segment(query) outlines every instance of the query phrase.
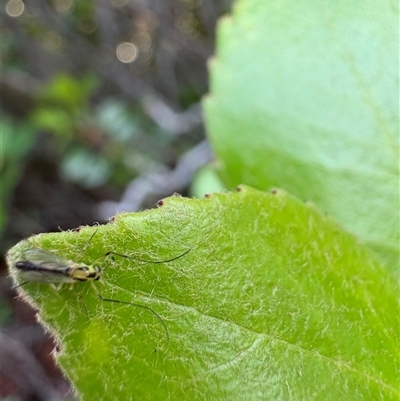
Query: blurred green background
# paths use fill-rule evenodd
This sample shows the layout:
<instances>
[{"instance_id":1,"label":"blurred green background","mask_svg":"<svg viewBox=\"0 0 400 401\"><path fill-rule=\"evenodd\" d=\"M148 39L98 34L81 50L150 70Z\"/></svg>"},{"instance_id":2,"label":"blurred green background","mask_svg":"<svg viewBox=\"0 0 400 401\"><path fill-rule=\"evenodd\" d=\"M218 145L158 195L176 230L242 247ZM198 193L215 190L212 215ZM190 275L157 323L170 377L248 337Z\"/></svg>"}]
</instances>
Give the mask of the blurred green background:
<instances>
[{"instance_id":1,"label":"blurred green background","mask_svg":"<svg viewBox=\"0 0 400 401\"><path fill-rule=\"evenodd\" d=\"M218 185L206 170L194 178L196 172L213 159L205 139L200 100L208 90L207 60L213 55L216 20L231 9L232 0L167 0L159 1L107 0L93 1L73 0L31 1L9 0L1 3L1 63L1 200L0 223L2 254L20 239L36 233L72 229L81 225L105 222L118 211L153 207L159 199L175 192L200 195ZM1 288L0 397L7 400L55 400L74 399L67 382L48 357L54 345L41 327L36 325L33 311L16 299L8 279L3 258Z\"/></svg>"}]
</instances>

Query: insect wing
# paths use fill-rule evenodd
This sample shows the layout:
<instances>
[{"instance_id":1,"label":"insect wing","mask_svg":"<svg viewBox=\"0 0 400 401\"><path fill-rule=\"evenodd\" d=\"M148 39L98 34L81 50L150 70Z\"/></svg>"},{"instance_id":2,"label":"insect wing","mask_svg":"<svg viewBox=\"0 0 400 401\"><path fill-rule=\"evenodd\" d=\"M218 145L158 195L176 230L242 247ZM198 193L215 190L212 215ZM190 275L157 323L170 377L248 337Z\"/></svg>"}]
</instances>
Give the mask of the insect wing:
<instances>
[{"instance_id":1,"label":"insect wing","mask_svg":"<svg viewBox=\"0 0 400 401\"><path fill-rule=\"evenodd\" d=\"M56 254L41 249L35 248L31 248L26 250L23 254L24 256L24 260L30 261L31 263L42 266L55 267L68 267L68 261L61 257Z\"/></svg>"},{"instance_id":2,"label":"insect wing","mask_svg":"<svg viewBox=\"0 0 400 401\"><path fill-rule=\"evenodd\" d=\"M15 264L22 278L27 281L44 282L62 283L75 282L68 273L70 269L69 262L65 259L53 253L36 248L30 248L23 253L23 260Z\"/></svg>"}]
</instances>

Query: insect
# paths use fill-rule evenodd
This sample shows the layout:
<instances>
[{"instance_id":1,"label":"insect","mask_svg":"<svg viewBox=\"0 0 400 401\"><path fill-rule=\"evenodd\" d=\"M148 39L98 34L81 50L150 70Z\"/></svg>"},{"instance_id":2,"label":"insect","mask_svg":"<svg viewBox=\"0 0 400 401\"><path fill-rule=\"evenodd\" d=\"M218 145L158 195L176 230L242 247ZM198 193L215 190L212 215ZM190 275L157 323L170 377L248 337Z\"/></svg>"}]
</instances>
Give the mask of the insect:
<instances>
[{"instance_id":1,"label":"insect","mask_svg":"<svg viewBox=\"0 0 400 401\"><path fill-rule=\"evenodd\" d=\"M24 281L15 288L20 287L29 282L60 283L70 283L91 281L91 282L99 280L102 276L105 269L98 266L93 266L68 260L54 253L38 248L29 248L22 253L23 260L16 261L14 266L20 277ZM97 291L99 299L103 301L136 306L147 310L154 314L162 324L166 333L167 340L169 340L169 335L168 330L161 316L151 308L145 305L115 299L105 298ZM105 256L113 255L148 263L165 263L173 261L182 257L190 251L190 249L182 254L169 260L157 261L146 260L127 255L114 252L107 252ZM94 235L94 233L89 240L88 245Z\"/></svg>"},{"instance_id":2,"label":"insect","mask_svg":"<svg viewBox=\"0 0 400 401\"><path fill-rule=\"evenodd\" d=\"M77 281L92 281L99 280L103 273L103 269L97 266L92 266L67 260L53 253L37 248L30 248L23 253L24 259L16 262L14 266L18 271L21 278L25 280L19 287L28 282L64 283L73 283Z\"/></svg>"}]
</instances>

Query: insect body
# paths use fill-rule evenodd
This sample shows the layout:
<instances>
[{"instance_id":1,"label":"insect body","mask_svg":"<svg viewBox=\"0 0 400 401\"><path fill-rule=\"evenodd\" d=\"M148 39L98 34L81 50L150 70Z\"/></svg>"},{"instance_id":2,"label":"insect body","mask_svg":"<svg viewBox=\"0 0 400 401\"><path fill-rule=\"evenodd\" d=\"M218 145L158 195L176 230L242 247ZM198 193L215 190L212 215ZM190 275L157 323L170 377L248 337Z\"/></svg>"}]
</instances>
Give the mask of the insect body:
<instances>
[{"instance_id":1,"label":"insect body","mask_svg":"<svg viewBox=\"0 0 400 401\"><path fill-rule=\"evenodd\" d=\"M22 253L22 259L16 262L14 266L20 278L25 281L17 286L19 287L29 282L62 283L69 283L91 281L99 280L102 275L104 270L97 266L93 266L75 262L65 259L58 255L38 248L29 248ZM168 330L161 316L151 308L145 305L120 300L105 298L98 292L98 297L103 301L135 306L145 309L153 313L163 326L168 340L169 338ZM113 255L147 263L164 263L173 261L187 254L190 249L182 254L169 260L157 261L143 260L130 256L113 252L108 252L105 256Z\"/></svg>"},{"instance_id":2,"label":"insect body","mask_svg":"<svg viewBox=\"0 0 400 401\"><path fill-rule=\"evenodd\" d=\"M102 276L103 270L97 266L91 266L81 263L76 263L65 259L53 253L36 248L29 248L23 254L23 260L17 261L14 266L19 273L20 277L27 282L33 281L36 282L59 283L73 283L79 281L93 281L98 280Z\"/></svg>"}]
</instances>

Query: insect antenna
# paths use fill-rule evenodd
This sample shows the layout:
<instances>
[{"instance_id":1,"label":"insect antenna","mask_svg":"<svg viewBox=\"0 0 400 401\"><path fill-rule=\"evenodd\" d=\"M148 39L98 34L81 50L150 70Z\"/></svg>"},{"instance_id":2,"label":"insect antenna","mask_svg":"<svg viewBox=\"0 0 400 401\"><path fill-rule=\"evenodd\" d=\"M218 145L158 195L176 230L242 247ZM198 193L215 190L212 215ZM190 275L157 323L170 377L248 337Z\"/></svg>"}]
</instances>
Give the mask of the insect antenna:
<instances>
[{"instance_id":1,"label":"insect antenna","mask_svg":"<svg viewBox=\"0 0 400 401\"><path fill-rule=\"evenodd\" d=\"M188 250L181 254L173 258L166 260L158 261L141 259L136 257L123 254L111 251L106 253L105 256L106 257L110 255L120 256L121 257L138 261L146 263L157 264L162 263L166 263L171 262L180 258L184 256L191 251L190 247Z\"/></svg>"},{"instance_id":2,"label":"insect antenna","mask_svg":"<svg viewBox=\"0 0 400 401\"><path fill-rule=\"evenodd\" d=\"M120 304L132 305L135 306L145 309L149 311L160 321L163 326L166 336L168 342L169 340L169 333L166 325L160 315L151 308L145 305L139 304L132 302L123 301L114 299L105 298L99 293L98 292L98 296L100 300L107 302L112 302Z\"/></svg>"}]
</instances>

